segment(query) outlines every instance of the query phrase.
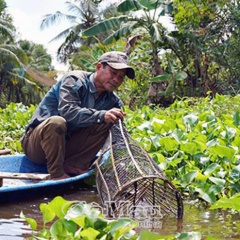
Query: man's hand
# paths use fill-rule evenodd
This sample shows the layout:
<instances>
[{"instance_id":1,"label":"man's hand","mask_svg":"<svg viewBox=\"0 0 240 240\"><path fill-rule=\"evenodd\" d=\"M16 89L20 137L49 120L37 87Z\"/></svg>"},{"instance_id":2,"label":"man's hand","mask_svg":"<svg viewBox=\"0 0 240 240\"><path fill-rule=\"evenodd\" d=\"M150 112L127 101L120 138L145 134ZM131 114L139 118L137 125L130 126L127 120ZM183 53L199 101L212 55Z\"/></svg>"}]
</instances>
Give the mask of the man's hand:
<instances>
[{"instance_id":1,"label":"man's hand","mask_svg":"<svg viewBox=\"0 0 240 240\"><path fill-rule=\"evenodd\" d=\"M116 108L113 108L107 111L106 112L104 118L105 122L108 123L116 123L118 119L119 119L123 120L124 118L125 115L126 117L126 113L124 112L120 109Z\"/></svg>"}]
</instances>

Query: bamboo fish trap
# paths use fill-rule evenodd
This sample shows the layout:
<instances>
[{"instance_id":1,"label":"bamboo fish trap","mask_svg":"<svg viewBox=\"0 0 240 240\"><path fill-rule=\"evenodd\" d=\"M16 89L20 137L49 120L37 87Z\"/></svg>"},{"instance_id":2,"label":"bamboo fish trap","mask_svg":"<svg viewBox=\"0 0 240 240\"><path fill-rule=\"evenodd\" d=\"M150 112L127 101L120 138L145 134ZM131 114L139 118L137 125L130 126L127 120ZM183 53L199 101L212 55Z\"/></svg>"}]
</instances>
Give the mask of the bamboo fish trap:
<instances>
[{"instance_id":1,"label":"bamboo fish trap","mask_svg":"<svg viewBox=\"0 0 240 240\"><path fill-rule=\"evenodd\" d=\"M107 147L102 153L95 163L96 167L96 182L99 195L103 206L108 207L107 214L111 216L129 216L130 214L134 217L139 211L139 209L145 210L150 207L152 213L154 212L163 215L173 215L178 218L183 218L183 205L181 195L173 185L166 178L158 166L141 146L135 141L129 135L123 122L119 120L118 124L114 124L110 131L109 138L110 142Z\"/></svg>"}]
</instances>

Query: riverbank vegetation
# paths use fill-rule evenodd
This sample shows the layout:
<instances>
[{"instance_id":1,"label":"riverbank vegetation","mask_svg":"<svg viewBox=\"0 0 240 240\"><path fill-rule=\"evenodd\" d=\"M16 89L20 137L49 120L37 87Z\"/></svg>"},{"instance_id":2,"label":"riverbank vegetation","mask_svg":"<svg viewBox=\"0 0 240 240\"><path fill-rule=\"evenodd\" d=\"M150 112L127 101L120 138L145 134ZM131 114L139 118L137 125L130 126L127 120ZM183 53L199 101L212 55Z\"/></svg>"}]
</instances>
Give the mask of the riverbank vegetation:
<instances>
[{"instance_id":1,"label":"riverbank vegetation","mask_svg":"<svg viewBox=\"0 0 240 240\"><path fill-rule=\"evenodd\" d=\"M60 21L69 21L70 27L61 31L53 40L59 39L63 41L58 50L58 59L63 63L69 63L69 70L80 70L93 71L97 61L104 52L112 50L125 51L129 57L129 62L136 70L136 78L132 81L126 81L119 91L119 95L124 99L125 104L132 108L150 104L160 105L162 107L170 106L176 100L185 97L205 97L209 95L222 94L235 95L239 93L240 66L239 51L239 23L240 13L238 1L209 0L185 1L181 0L163 1L156 0L150 1L137 0L115 1L111 3L105 0L72 1L66 1L68 12L60 12L50 13L42 18L41 29L52 27ZM0 66L0 106L3 107L11 102L21 102L26 105L39 103L43 95L56 80L58 75L51 63L51 57L43 46L26 40L19 39L12 18L8 13L7 5L4 0L0 0L0 26L1 30L0 47L1 55Z\"/></svg>"},{"instance_id":2,"label":"riverbank vegetation","mask_svg":"<svg viewBox=\"0 0 240 240\"><path fill-rule=\"evenodd\" d=\"M100 208L98 208L92 204L87 204L82 202L72 201L67 201L61 197L57 197L47 204L45 203L40 204L40 208L42 215L43 227L39 227L35 219L26 217L22 211L20 217L28 223L33 231L33 237L27 239L39 239L43 240L54 239L67 239L72 240L76 239L93 240L118 240L116 239L131 240L164 239L166 240L183 239L190 240L192 239L201 240L201 233L197 232L177 233L170 235L161 235L157 233L146 230L135 230L139 227L139 223L130 218L108 219L102 213ZM211 240L210 235L207 239Z\"/></svg>"},{"instance_id":3,"label":"riverbank vegetation","mask_svg":"<svg viewBox=\"0 0 240 240\"><path fill-rule=\"evenodd\" d=\"M129 132L134 139L151 155L154 160L164 172L166 176L181 192L185 199L192 200L196 200L207 207L211 206L221 199L226 198L231 198L233 202L236 195L236 202L239 197L240 187L239 183L240 173L240 96L225 96L217 95L213 100L209 97L203 98L187 98L182 100L178 100L168 108L161 108L153 106L145 106L134 111L125 107L126 114L125 123ZM0 110L1 119L0 129L1 137L0 148L10 148L13 154L17 154L22 152L21 146L19 141L24 132L28 121L32 115L35 109L34 105L27 107L22 104L16 104L12 103L5 108ZM239 206L233 205L230 207L239 211Z\"/></svg>"},{"instance_id":4,"label":"riverbank vegetation","mask_svg":"<svg viewBox=\"0 0 240 240\"><path fill-rule=\"evenodd\" d=\"M128 0L115 2L104 9L100 6L107 1L92 0L84 1L67 1L70 10L66 13L57 12L45 16L42 21L41 28L52 27L62 19L68 20L72 23L68 30L64 29L55 39L63 38L63 42L58 51L58 57L61 62L70 64L69 70L78 70L93 71L98 58L106 51L117 50L126 52L130 63L136 70L136 80L126 80L117 93L124 101L126 114L125 123L130 134L152 157L172 183L179 189L185 201L193 202L210 209L231 209L239 212L240 174L240 98L239 94L240 78L239 26L240 12L238 1L208 0L183 1L185 0L159 1ZM0 149L11 148L11 154L22 153L20 139L24 133L27 124L41 98L56 81L58 74L51 65L51 57L43 46L18 38L11 16L7 13L7 5L4 0L0 0L0 49L1 53L0 68Z\"/></svg>"},{"instance_id":5,"label":"riverbank vegetation","mask_svg":"<svg viewBox=\"0 0 240 240\"><path fill-rule=\"evenodd\" d=\"M239 186L240 170L240 96L225 96L217 95L214 99L208 98L188 98L177 101L168 108L160 108L145 106L134 111L126 107L127 116L124 121L131 135L152 157L163 171L168 179L173 182L182 194L185 204L192 204L209 209L226 209L236 212L240 212L240 190ZM201 232L191 232L175 233L165 236L145 230L136 233L139 222L128 218L109 220L99 212L98 208L79 202L69 202L58 197L47 204L40 204L40 209L42 213L43 225L32 218L29 218L22 213L20 215L30 226L33 231L33 235L46 239L57 238L57 236L67 236L70 238L88 236L92 239L99 239L104 236L116 239L120 237L127 239L193 239L202 239ZM20 139L24 132L26 126L36 107L33 104L29 107L22 104L10 103L6 108L0 109L0 140L1 148L10 148L13 154L22 154Z\"/></svg>"}]
</instances>

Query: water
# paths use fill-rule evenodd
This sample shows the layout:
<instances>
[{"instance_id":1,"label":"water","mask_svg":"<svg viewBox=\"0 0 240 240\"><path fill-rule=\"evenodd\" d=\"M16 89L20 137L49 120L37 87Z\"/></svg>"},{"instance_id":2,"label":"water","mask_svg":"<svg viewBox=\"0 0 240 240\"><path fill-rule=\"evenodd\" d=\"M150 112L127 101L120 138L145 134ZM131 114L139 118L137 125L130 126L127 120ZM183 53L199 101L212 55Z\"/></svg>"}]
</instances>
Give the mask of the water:
<instances>
[{"instance_id":1,"label":"water","mask_svg":"<svg viewBox=\"0 0 240 240\"><path fill-rule=\"evenodd\" d=\"M157 232L163 235L167 235L179 232L191 232L193 231L200 232L203 238L210 236L220 239L233 240L240 239L240 214L227 211L213 210L215 211L206 210L205 208L197 207L193 204L184 204L184 217L181 221L174 218L167 217L160 221L157 221L154 229L151 229L152 225L149 225L145 222L140 222L141 227L152 231ZM52 200L53 197L45 197L37 199L19 202L20 203L9 203L0 205L0 240L21 240L31 236L31 230L25 222L18 218L21 211L28 217L33 218L40 224L42 221L41 213L39 209L39 204L44 202L46 203ZM75 191L71 190L61 196L68 200L75 200L99 203L99 199L95 188L91 188L87 189L83 189Z\"/></svg>"},{"instance_id":2,"label":"water","mask_svg":"<svg viewBox=\"0 0 240 240\"><path fill-rule=\"evenodd\" d=\"M8 203L0 204L0 240L22 240L27 238L31 236L32 231L26 222L20 219L20 215L21 211L23 212L26 217L32 218L36 220L38 224L42 222L42 217L41 212L39 209L39 205L42 203L47 203L51 201L55 196L50 197L45 197L36 199L26 200L16 203ZM87 203L94 202L99 203L99 201L96 190L95 188L90 188L73 191L71 188L67 193L60 195L67 200L75 200L89 202Z\"/></svg>"}]
</instances>

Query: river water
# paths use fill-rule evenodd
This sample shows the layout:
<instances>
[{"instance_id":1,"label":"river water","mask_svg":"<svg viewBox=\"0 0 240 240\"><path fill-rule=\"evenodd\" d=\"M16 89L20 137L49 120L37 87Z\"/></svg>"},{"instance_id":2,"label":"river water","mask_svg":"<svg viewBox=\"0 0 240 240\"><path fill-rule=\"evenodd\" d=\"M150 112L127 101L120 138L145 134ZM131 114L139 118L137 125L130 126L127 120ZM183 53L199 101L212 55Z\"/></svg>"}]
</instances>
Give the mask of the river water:
<instances>
[{"instance_id":1,"label":"river water","mask_svg":"<svg viewBox=\"0 0 240 240\"><path fill-rule=\"evenodd\" d=\"M232 213L229 211L210 210L196 206L195 204L185 203L184 206L184 217L181 221L171 217L167 217L158 222L158 225L156 229L152 229L145 225L141 227L165 235L169 235L178 232L200 232L204 240L207 236L211 236L217 239L221 239L231 240L240 239L240 213ZM20 211L23 211L24 215L28 217L33 218L38 222L42 222L42 217L39 208L39 204L44 202L47 203L51 201L55 196L49 197L50 196L36 199L27 200L16 203L6 203L0 205L0 240L21 240L31 236L31 231L26 222L25 222L19 218ZM84 201L89 203L92 202L99 203L99 199L95 188L86 188L88 189L71 190L61 195L61 196L67 200L75 200Z\"/></svg>"}]
</instances>

